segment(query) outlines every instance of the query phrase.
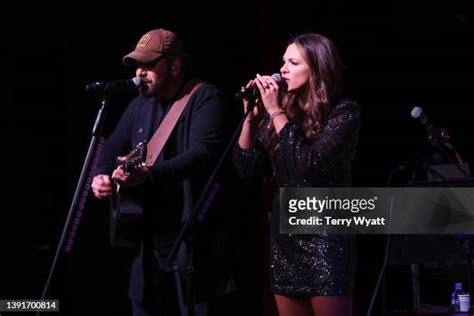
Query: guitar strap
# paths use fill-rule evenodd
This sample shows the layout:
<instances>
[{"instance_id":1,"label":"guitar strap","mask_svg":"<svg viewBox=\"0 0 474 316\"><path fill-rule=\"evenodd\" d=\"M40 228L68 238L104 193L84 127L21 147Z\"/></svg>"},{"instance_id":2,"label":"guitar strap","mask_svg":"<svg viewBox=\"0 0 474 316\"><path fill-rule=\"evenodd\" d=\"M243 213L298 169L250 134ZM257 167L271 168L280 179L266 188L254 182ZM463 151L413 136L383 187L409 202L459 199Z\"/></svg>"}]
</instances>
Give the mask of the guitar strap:
<instances>
[{"instance_id":1,"label":"guitar strap","mask_svg":"<svg viewBox=\"0 0 474 316\"><path fill-rule=\"evenodd\" d=\"M136 247L139 245L143 222L142 215L144 215L142 204L142 189L137 196L137 191L131 194L122 195L125 193L118 194L118 188L113 190L117 197L112 199L111 207L110 236L112 245L120 247ZM147 166L153 165L162 150L178 120L193 93L201 87L203 83L196 80L190 80L184 86L179 93L176 101L172 104L170 109L160 125L147 144L147 154L145 161ZM133 190L135 188L129 188L128 191Z\"/></svg>"},{"instance_id":2,"label":"guitar strap","mask_svg":"<svg viewBox=\"0 0 474 316\"><path fill-rule=\"evenodd\" d=\"M178 120L186 106L190 98L196 90L197 90L204 84L196 79L192 79L184 86L177 99L173 104L167 114L147 145L147 154L145 162L147 166L152 166L158 157L167 141Z\"/></svg>"}]
</instances>

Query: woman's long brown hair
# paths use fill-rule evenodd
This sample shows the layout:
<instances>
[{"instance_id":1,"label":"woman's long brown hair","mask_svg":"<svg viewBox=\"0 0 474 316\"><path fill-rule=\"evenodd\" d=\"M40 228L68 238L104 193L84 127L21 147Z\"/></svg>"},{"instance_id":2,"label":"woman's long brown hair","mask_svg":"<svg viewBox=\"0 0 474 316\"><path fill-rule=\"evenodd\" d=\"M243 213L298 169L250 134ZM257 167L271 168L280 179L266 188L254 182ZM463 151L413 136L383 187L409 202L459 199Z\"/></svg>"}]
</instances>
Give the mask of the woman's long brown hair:
<instances>
[{"instance_id":1,"label":"woman's long brown hair","mask_svg":"<svg viewBox=\"0 0 474 316\"><path fill-rule=\"evenodd\" d=\"M330 111L332 106L340 99L342 79L342 65L336 48L332 41L321 35L313 33L306 33L298 36L289 41L288 45L294 44L301 50L303 57L310 68L310 78L308 84L297 91L284 93L282 97L282 108L285 112L290 122L298 125L302 131L306 139L311 141L316 138L320 128ZM275 157L279 147L278 136L272 124L267 136L264 140L264 145L268 152L272 165L272 179L275 174ZM260 128L265 128L269 125L261 123ZM307 98L303 100L305 94Z\"/></svg>"}]
</instances>

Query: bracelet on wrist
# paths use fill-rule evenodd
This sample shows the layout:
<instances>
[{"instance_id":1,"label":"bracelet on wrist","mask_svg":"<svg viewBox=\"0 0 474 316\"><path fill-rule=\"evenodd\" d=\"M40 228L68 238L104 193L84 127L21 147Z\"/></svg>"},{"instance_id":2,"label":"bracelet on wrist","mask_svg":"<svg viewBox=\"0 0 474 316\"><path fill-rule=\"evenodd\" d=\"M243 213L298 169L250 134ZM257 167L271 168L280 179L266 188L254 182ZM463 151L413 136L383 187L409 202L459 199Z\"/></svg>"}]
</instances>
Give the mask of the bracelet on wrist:
<instances>
[{"instance_id":1,"label":"bracelet on wrist","mask_svg":"<svg viewBox=\"0 0 474 316\"><path fill-rule=\"evenodd\" d=\"M282 114L285 114L285 111L283 110L278 110L274 112L273 112L270 117L270 121L272 121L278 116Z\"/></svg>"}]
</instances>

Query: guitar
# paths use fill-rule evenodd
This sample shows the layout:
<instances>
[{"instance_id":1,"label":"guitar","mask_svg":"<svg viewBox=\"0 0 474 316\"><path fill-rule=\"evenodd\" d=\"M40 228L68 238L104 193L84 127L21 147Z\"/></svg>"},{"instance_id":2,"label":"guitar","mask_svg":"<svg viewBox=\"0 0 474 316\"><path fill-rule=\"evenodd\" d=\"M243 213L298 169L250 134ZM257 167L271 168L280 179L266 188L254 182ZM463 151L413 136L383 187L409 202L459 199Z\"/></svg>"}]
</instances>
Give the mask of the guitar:
<instances>
[{"instance_id":1,"label":"guitar","mask_svg":"<svg viewBox=\"0 0 474 316\"><path fill-rule=\"evenodd\" d=\"M122 247L138 247L140 241L143 211L142 203L143 197L143 187L125 188L121 187L115 180L113 181L112 196L110 206L110 241L113 246ZM126 157L123 163L123 168L126 173L131 172L146 165L145 161L147 153L147 149L146 142L140 142Z\"/></svg>"},{"instance_id":2,"label":"guitar","mask_svg":"<svg viewBox=\"0 0 474 316\"><path fill-rule=\"evenodd\" d=\"M143 212L141 203L144 193L141 186L121 191L120 186L117 186L117 190L113 190L115 196L112 197L111 210L111 226L110 235L112 245L130 247L137 247L140 241ZM141 143L127 156L123 166L126 173L138 168L144 166L146 161L148 165L152 165L161 152L186 106L192 94L204 84L196 80L190 80L182 90L178 98L173 104L160 125L148 143ZM128 194L129 191L134 194ZM150 157L146 157L148 153Z\"/></svg>"}]
</instances>

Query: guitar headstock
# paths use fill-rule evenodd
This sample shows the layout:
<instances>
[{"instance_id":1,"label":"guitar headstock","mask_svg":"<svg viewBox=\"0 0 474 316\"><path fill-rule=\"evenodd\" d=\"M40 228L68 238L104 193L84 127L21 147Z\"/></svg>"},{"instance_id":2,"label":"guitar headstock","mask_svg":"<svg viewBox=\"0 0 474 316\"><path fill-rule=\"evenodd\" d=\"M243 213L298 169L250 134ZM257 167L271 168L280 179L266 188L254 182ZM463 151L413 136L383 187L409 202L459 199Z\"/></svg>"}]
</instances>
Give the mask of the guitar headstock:
<instances>
[{"instance_id":1,"label":"guitar headstock","mask_svg":"<svg viewBox=\"0 0 474 316\"><path fill-rule=\"evenodd\" d=\"M123 165L123 167L124 171L128 173L129 172L135 169L137 169L145 166L146 165L145 161L147 152L146 141L142 142L140 142L126 157L126 159Z\"/></svg>"}]
</instances>

